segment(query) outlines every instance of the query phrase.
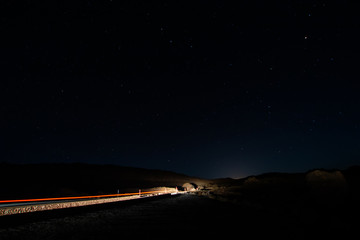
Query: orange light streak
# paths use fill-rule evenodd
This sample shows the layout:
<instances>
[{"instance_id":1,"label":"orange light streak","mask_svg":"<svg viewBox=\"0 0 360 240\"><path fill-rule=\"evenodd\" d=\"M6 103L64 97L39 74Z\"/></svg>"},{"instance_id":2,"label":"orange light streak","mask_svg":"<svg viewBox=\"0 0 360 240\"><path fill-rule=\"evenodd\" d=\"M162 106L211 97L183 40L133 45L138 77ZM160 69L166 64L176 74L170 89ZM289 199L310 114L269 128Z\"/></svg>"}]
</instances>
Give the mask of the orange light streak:
<instances>
[{"instance_id":1,"label":"orange light streak","mask_svg":"<svg viewBox=\"0 0 360 240\"><path fill-rule=\"evenodd\" d=\"M26 202L31 202L44 201L63 200L79 199L96 198L112 197L123 196L139 195L139 192L135 192L137 193L126 193L118 194L100 195L86 196L70 197L66 197L48 198L31 199L27 199L9 200L0 200L0 203L7 203ZM151 191L147 192L141 192L141 195L146 194L164 192L162 191Z\"/></svg>"}]
</instances>

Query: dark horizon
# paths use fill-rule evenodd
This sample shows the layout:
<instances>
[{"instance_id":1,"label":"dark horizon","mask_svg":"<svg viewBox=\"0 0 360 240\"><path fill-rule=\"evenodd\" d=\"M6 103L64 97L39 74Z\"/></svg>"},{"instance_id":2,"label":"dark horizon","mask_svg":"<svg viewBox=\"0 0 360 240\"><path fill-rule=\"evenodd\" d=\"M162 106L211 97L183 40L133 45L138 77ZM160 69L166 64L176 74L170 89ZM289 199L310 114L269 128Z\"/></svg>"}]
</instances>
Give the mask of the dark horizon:
<instances>
[{"instance_id":1,"label":"dark horizon","mask_svg":"<svg viewBox=\"0 0 360 240\"><path fill-rule=\"evenodd\" d=\"M268 172L304 172L314 168L341 169L360 164L360 90L358 66L359 60L359 17L351 3L342 1L286 1L270 2L265 0L224 2L215 0L190 2L142 1L78 1L40 4L5 1L1 26L5 42L1 49L1 66L0 109L1 113L0 162L17 163L70 163L77 162L126 166L167 170L205 178L240 177Z\"/></svg>"},{"instance_id":2,"label":"dark horizon","mask_svg":"<svg viewBox=\"0 0 360 240\"><path fill-rule=\"evenodd\" d=\"M0 162L0 166L10 167L10 166L14 167L15 166L24 167L28 166L32 167L36 166L43 167L55 167L53 166L69 167L73 170L73 167L94 167L98 166L103 167L117 167L120 169L126 169L143 170L151 172L166 172L186 176L191 178L207 180L212 180L231 179L235 180L240 179L245 179L250 177L263 176L267 176L275 174L284 174L288 175L297 174L307 174L318 170L330 173L338 171L342 172L352 170L356 170L360 169L360 165L351 165L347 167L343 168L321 168L323 167L316 168L312 168L302 171L303 170L288 172L290 171L279 171L259 172L255 172L252 174L240 176L232 177L228 176L209 178L188 174L181 172L176 171L157 168L158 169L150 168L140 167L121 165L109 163L99 163L77 162L54 162L20 163Z\"/></svg>"}]
</instances>

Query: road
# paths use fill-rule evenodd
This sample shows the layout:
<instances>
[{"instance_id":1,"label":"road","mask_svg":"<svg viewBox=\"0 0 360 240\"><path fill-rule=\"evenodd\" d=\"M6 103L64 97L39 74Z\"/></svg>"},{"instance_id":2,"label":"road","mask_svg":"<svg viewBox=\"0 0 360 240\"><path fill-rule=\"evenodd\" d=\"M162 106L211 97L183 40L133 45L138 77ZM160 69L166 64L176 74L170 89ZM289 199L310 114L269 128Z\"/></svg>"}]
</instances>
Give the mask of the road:
<instances>
[{"instance_id":1,"label":"road","mask_svg":"<svg viewBox=\"0 0 360 240\"><path fill-rule=\"evenodd\" d=\"M34 201L22 202L8 203L4 203L0 204L0 209L2 208L9 207L13 207L18 206L18 207L22 206L35 205L39 205L53 203L61 203L77 201L86 201L86 199L82 200L61 200L43 201Z\"/></svg>"},{"instance_id":2,"label":"road","mask_svg":"<svg viewBox=\"0 0 360 240\"><path fill-rule=\"evenodd\" d=\"M175 196L169 196L165 198L151 198L145 201L131 201L127 204L118 204L113 207L92 211L83 212L76 214L56 217L12 227L2 228L0 224L0 235L2 240L13 239L26 239L30 240L41 239L109 239L113 237L119 238L156 237L157 239L165 238L170 239L172 236L198 234L202 237L212 237L214 232L221 232L221 226L217 224L225 224L233 218L227 218L230 208L214 200L189 194L180 194Z\"/></svg>"},{"instance_id":3,"label":"road","mask_svg":"<svg viewBox=\"0 0 360 240\"><path fill-rule=\"evenodd\" d=\"M0 200L0 216L5 215L10 215L29 212L48 210L63 208L73 207L77 207L90 205L107 203L127 200L136 199L143 197L147 197L157 195L161 195L167 192L165 191L152 191L142 192L141 191L134 193L127 193L104 195L81 196L75 197L67 197L47 198L29 199L7 200Z\"/></svg>"},{"instance_id":4,"label":"road","mask_svg":"<svg viewBox=\"0 0 360 240\"><path fill-rule=\"evenodd\" d=\"M70 239L74 240L83 239L144 239L154 238L159 239L168 239L175 238L192 239L196 238L203 239L268 239L272 238L281 239L330 239L331 236L335 236L339 239L350 239L358 232L358 222L352 218L348 219L333 217L334 209L328 212L320 212L316 209L298 209L305 210L298 213L283 211L288 209L267 208L263 205L256 205L249 201L236 205L190 194L154 198L148 198L144 201L129 201L117 203L106 207L86 209L82 211L66 211L66 214L54 214L47 218L32 219L24 223L12 225L5 225L0 222L0 240L16 240L20 239L35 240L45 239L50 240ZM27 214L6 216L18 220L27 216ZM44 212L38 212L35 216L43 216ZM348 224L341 226L341 221ZM296 211L297 206L292 205ZM49 213L56 211L45 211Z\"/></svg>"}]
</instances>

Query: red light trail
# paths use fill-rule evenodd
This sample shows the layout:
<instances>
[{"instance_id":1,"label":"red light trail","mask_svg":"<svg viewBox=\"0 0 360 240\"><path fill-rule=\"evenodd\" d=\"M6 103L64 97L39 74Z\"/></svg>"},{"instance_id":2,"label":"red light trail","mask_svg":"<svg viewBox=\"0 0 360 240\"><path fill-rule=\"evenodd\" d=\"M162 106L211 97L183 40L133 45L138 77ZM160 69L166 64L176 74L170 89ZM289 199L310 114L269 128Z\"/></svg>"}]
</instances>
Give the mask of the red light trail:
<instances>
[{"instance_id":1,"label":"red light trail","mask_svg":"<svg viewBox=\"0 0 360 240\"><path fill-rule=\"evenodd\" d=\"M84 196L72 197L65 197L49 198L29 199L8 200L0 200L0 203L7 203L26 202L33 202L44 201L63 200L81 199L100 198L110 197L125 196L139 195L156 193L165 192L163 191L147 191L149 192L145 192L127 193L116 194L102 195Z\"/></svg>"}]
</instances>

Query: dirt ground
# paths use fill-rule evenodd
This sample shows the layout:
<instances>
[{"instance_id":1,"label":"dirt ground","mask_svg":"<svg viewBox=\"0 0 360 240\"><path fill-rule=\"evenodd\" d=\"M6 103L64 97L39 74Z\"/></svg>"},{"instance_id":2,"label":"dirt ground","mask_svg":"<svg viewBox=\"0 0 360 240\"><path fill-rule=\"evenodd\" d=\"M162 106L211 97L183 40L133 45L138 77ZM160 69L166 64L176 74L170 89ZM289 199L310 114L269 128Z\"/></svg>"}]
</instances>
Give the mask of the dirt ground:
<instances>
[{"instance_id":1,"label":"dirt ground","mask_svg":"<svg viewBox=\"0 0 360 240\"><path fill-rule=\"evenodd\" d=\"M0 227L0 240L17 239L101 239L131 237L154 237L163 239L178 236L188 236L206 238L215 236L227 239L247 237L257 238L271 237L297 239L309 239L317 237L338 236L344 239L351 235L352 225L347 225L345 219L337 219L338 215L329 218L330 214L324 218L318 213L304 217L298 218L298 214L290 212L281 212L266 208L262 208L257 205L253 206L248 204L242 205L230 203L195 195L179 195L166 198L115 206L108 208L56 217L13 226Z\"/></svg>"},{"instance_id":2,"label":"dirt ground","mask_svg":"<svg viewBox=\"0 0 360 240\"><path fill-rule=\"evenodd\" d=\"M162 239L176 237L204 238L238 239L242 238L261 239L275 238L279 239L352 239L358 231L360 208L360 167L346 170L342 172L317 170L301 174L288 174L270 173L237 180L229 179L220 179L200 188L195 194L176 195L136 201L123 202L116 204L104 204L99 206L40 212L33 215L24 214L10 218L0 217L0 240L36 239L76 239L145 238L154 237Z\"/></svg>"},{"instance_id":3,"label":"dirt ground","mask_svg":"<svg viewBox=\"0 0 360 240\"><path fill-rule=\"evenodd\" d=\"M193 195L179 195L163 199L158 199L132 204L127 204L123 206L120 204L116 207L67 216L57 217L16 226L9 226L5 228L0 228L0 235L2 240L11 239L104 239L116 236L120 238L124 236L129 237L145 237L154 236L167 238L173 235L190 234L208 234L214 230L218 230L217 223L224 219L228 218L229 209L226 205L217 201L206 198Z\"/></svg>"}]
</instances>

